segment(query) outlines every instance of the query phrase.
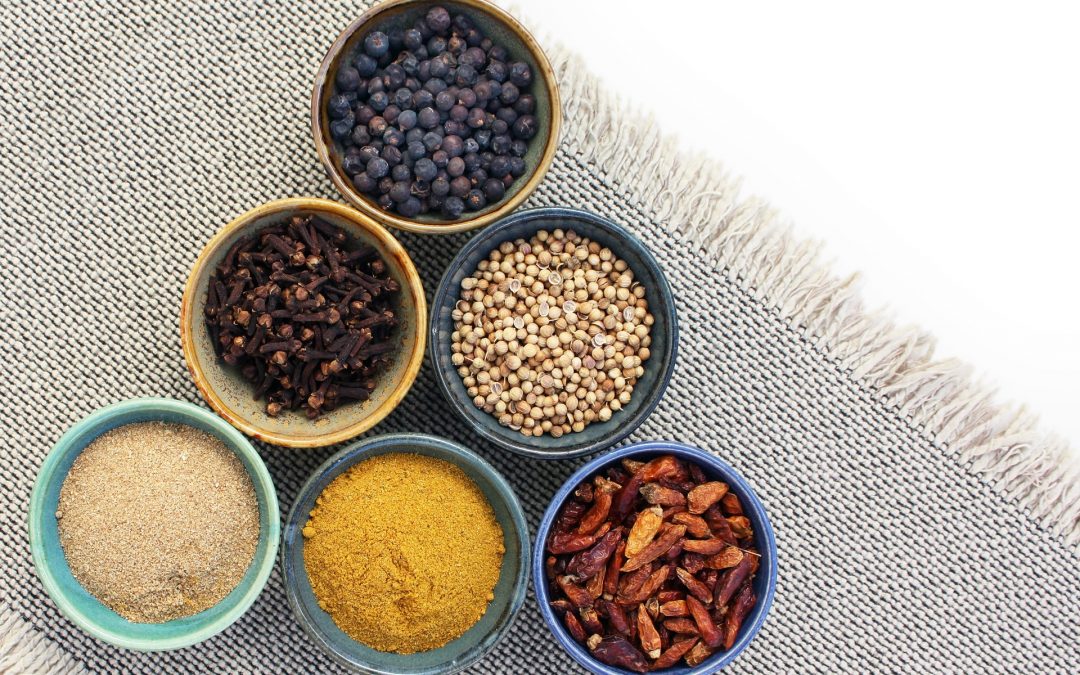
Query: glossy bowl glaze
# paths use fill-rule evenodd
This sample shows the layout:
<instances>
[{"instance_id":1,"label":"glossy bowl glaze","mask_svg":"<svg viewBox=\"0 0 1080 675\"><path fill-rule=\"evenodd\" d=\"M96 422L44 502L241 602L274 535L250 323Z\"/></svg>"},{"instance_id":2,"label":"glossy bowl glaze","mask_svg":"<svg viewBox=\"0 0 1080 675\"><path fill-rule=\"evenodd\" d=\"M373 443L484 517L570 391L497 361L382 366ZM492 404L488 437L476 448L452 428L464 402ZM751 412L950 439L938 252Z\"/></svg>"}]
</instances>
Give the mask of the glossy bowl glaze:
<instances>
[{"instance_id":1,"label":"glossy bowl glaze","mask_svg":"<svg viewBox=\"0 0 1080 675\"><path fill-rule=\"evenodd\" d=\"M217 634L233 623L250 607L265 585L275 562L280 534L279 510L275 488L263 461L244 436L209 411L186 402L164 399L147 398L130 400L100 409L76 424L63 435L46 458L40 470L31 496L28 518L30 547L35 568L46 590L63 614L88 634L116 646L142 651L161 651L187 647ZM238 586L216 605L192 616L157 624L130 622L100 602L75 580L60 545L56 515L61 487L75 459L96 438L117 427L149 420L185 424L211 434L223 441L239 458L250 476L258 502L260 527L259 539L253 561Z\"/></svg>"},{"instance_id":2,"label":"glossy bowl glaze","mask_svg":"<svg viewBox=\"0 0 1080 675\"><path fill-rule=\"evenodd\" d=\"M389 226L426 234L444 234L468 230L486 225L513 211L535 190L550 166L557 148L562 118L562 111L556 78L548 60L538 43L520 23L504 10L484 0L392 0L377 4L344 30L331 46L320 67L313 88L311 110L311 128L317 152L331 180L348 201L369 216ZM480 211L464 213L458 220L448 220L437 214L428 214L409 219L382 209L374 200L355 189L351 180L341 167L341 146L330 137L327 102L333 94L334 80L340 63L352 56L370 31L409 27L432 7L440 4L452 13L465 13L495 42L505 46L513 60L529 64L535 77L530 92L536 97L539 130L531 141L525 159L527 171L508 188L502 200Z\"/></svg>"},{"instance_id":3,"label":"glossy bowl glaze","mask_svg":"<svg viewBox=\"0 0 1080 675\"><path fill-rule=\"evenodd\" d=\"M284 525L281 561L287 598L296 619L312 641L341 665L360 672L392 675L429 675L458 672L482 659L508 630L523 604L527 591L530 546L528 528L520 505L510 485L490 464L466 448L444 438L422 434L409 433L379 436L359 441L339 452L317 469L301 489ZM352 639L337 627L330 616L319 607L305 569L302 530L318 497L333 480L351 467L369 458L389 453L410 453L430 456L456 465L475 483L488 501L503 531L505 552L499 578L494 590L494 598L479 621L461 636L441 648L407 655L377 651Z\"/></svg>"},{"instance_id":4,"label":"glossy bowl glaze","mask_svg":"<svg viewBox=\"0 0 1080 675\"><path fill-rule=\"evenodd\" d=\"M585 647L574 640L549 605L551 598L545 576L544 567L546 542L559 511L578 485L624 458L631 458L643 461L667 454L698 464L709 478L725 482L738 497L755 533L755 540L762 556L760 565L753 584L758 601L747 616L732 648L715 654L693 669L685 666L654 671L668 675L705 675L716 672L733 661L758 633L771 607L777 583L777 551L774 533L764 507L749 484L729 465L710 453L701 449L670 441L653 441L630 445L589 461L570 477L554 496L544 515L538 530L532 561L535 594L543 618L559 643L574 660L592 672L604 675L632 675L631 671L615 668L596 660Z\"/></svg>"},{"instance_id":5,"label":"glossy bowl glaze","mask_svg":"<svg viewBox=\"0 0 1080 675\"><path fill-rule=\"evenodd\" d=\"M386 229L368 217L337 202L311 198L291 198L267 203L238 217L211 239L197 259L186 285L180 313L180 328L185 361L199 391L213 409L244 433L272 444L296 447L318 447L346 441L371 428L392 411L407 393L415 379L423 358L426 335L426 301L420 277L406 251ZM386 263L389 274L401 286L393 309L401 321L396 331L400 346L390 367L379 374L376 388L368 400L351 402L315 420L309 420L302 411L286 411L274 418L265 413L265 401L253 397L254 386L243 378L238 369L229 367L216 356L204 319L204 310L211 273L237 240L289 219L296 215L316 215L346 232L351 241L374 246Z\"/></svg>"},{"instance_id":6,"label":"glossy bowl glaze","mask_svg":"<svg viewBox=\"0 0 1080 675\"><path fill-rule=\"evenodd\" d=\"M670 380L675 365L678 339L678 324L675 299L658 262L639 240L621 226L590 212L561 208L540 208L517 212L474 236L461 250L449 266L437 289L432 308L429 346L431 361L441 388L456 414L466 420L481 436L513 452L542 459L563 459L592 453L619 442L635 430L657 406ZM454 324L451 314L459 297L461 281L475 270L478 263L503 242L530 237L538 231L558 228L573 230L609 248L629 265L635 276L646 288L646 298L655 322L651 329L651 356L644 364L645 373L635 386L630 402L605 422L594 422L580 432L565 434L558 438L547 435L534 438L500 425L495 417L475 407L451 359L451 340Z\"/></svg>"}]
</instances>

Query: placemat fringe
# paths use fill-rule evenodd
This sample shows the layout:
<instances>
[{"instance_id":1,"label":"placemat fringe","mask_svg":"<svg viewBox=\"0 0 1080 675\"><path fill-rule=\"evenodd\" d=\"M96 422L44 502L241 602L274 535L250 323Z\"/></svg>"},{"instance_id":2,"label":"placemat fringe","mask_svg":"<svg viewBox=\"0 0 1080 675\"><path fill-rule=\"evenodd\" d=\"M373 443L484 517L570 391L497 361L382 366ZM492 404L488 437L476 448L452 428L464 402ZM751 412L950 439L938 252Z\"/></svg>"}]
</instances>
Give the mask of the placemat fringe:
<instances>
[{"instance_id":1,"label":"placemat fringe","mask_svg":"<svg viewBox=\"0 0 1080 675\"><path fill-rule=\"evenodd\" d=\"M82 674L87 672L82 664L75 660L20 616L5 603L0 603L0 675L28 675L42 673L72 675Z\"/></svg>"},{"instance_id":2,"label":"placemat fringe","mask_svg":"<svg viewBox=\"0 0 1080 675\"><path fill-rule=\"evenodd\" d=\"M563 145L577 150L580 158L597 166L611 185L653 217L666 222L713 257L717 265L757 300L776 311L814 347L844 367L853 378L891 406L921 433L1008 499L1016 499L1035 521L1057 535L1080 556L1080 462L1072 458L1067 441L1041 429L1034 414L999 401L994 390L973 379L970 367L953 359L934 359L934 338L915 326L898 326L890 315L866 310L860 296L858 275L838 278L821 259L819 243L798 238L763 199L740 197L741 180L728 174L717 160L680 151L675 138L661 134L652 118L638 113L603 88L580 60L560 45L549 45L548 52L558 76L568 120L588 118L590 123L567 124Z\"/></svg>"}]
</instances>

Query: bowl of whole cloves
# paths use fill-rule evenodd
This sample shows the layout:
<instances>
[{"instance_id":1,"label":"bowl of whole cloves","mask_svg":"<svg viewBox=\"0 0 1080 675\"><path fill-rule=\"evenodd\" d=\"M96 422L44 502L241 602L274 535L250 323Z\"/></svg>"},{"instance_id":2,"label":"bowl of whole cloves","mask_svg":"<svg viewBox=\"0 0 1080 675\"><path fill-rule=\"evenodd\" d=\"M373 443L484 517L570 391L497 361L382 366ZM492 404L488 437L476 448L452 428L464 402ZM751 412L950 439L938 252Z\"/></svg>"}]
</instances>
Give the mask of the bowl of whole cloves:
<instances>
[{"instance_id":1,"label":"bowl of whole cloves","mask_svg":"<svg viewBox=\"0 0 1080 675\"><path fill-rule=\"evenodd\" d=\"M210 240L196 261L185 288L179 319L185 360L200 394L217 413L248 435L272 444L296 447L318 447L346 441L373 427L399 404L417 376L424 354L427 310L421 280L407 252L387 230L367 216L338 203L315 198L293 198L266 203L236 218Z\"/></svg>"}]
</instances>

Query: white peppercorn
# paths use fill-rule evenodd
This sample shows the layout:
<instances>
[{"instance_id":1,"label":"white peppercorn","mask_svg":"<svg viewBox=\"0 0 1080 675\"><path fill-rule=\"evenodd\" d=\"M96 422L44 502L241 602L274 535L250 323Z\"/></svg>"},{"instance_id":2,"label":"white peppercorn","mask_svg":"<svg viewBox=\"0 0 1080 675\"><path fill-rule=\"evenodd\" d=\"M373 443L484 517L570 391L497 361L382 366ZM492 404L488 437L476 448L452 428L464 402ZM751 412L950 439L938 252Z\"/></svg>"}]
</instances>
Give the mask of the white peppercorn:
<instances>
[{"instance_id":1,"label":"white peppercorn","mask_svg":"<svg viewBox=\"0 0 1080 675\"><path fill-rule=\"evenodd\" d=\"M649 328L654 321L648 310L644 287L635 280L633 270L610 250L570 230L538 231L531 240L504 241L461 282L461 293L451 318L455 321L451 358L476 406L494 415L499 423L531 436L549 434L555 437L582 431L591 421L606 421L629 403L634 386L645 370L642 365L649 357Z\"/></svg>"}]
</instances>

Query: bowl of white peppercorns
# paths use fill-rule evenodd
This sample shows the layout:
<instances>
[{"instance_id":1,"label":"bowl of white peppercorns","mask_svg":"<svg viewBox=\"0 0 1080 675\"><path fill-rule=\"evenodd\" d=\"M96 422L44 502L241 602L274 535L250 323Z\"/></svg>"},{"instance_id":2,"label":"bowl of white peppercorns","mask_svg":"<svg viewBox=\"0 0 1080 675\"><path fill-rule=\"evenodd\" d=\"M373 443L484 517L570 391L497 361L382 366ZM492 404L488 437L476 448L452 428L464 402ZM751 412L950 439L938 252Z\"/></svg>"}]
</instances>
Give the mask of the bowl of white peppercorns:
<instances>
[{"instance_id":1,"label":"bowl of white peppercorns","mask_svg":"<svg viewBox=\"0 0 1080 675\"><path fill-rule=\"evenodd\" d=\"M346 29L331 46L317 74L312 97L311 124L317 152L335 186L354 206L388 226L424 233L450 233L481 227L511 213L535 189L550 165L557 147L562 111L554 72L538 43L511 15L483 0L391 0L377 4Z\"/></svg>"},{"instance_id":2,"label":"bowl of white peppercorns","mask_svg":"<svg viewBox=\"0 0 1080 675\"><path fill-rule=\"evenodd\" d=\"M541 208L517 212L481 232L465 245L448 268L435 294L430 321L429 352L440 387L455 412L483 437L513 452L538 458L557 459L586 455L617 443L634 431L657 406L672 375L676 359L678 330L675 300L658 262L639 240L619 225L590 212L561 208Z\"/></svg>"}]
</instances>

